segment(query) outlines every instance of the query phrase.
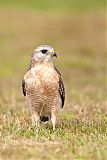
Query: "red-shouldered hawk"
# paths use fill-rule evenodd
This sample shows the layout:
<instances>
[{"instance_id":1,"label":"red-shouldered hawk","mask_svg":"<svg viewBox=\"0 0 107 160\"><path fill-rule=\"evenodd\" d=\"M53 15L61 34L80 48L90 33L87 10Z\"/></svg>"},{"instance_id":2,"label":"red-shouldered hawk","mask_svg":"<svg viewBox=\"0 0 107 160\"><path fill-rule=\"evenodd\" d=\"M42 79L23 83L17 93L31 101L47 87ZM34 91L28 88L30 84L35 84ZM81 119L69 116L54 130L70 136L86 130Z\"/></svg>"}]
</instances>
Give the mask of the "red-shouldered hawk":
<instances>
[{"instance_id":1,"label":"red-shouldered hawk","mask_svg":"<svg viewBox=\"0 0 107 160\"><path fill-rule=\"evenodd\" d=\"M51 119L53 127L53 130L55 130L55 126L57 118L57 114L60 108L63 108L65 99L65 91L63 83L60 72L57 70L52 61L52 57L57 56L56 52L54 52L53 48L50 46L46 45L42 45L37 48L34 51L31 58L30 67L28 71L26 73L22 82L22 85L23 93L25 97L32 116L33 121L36 125L36 127L39 127L40 125L40 121L47 121Z\"/></svg>"}]
</instances>

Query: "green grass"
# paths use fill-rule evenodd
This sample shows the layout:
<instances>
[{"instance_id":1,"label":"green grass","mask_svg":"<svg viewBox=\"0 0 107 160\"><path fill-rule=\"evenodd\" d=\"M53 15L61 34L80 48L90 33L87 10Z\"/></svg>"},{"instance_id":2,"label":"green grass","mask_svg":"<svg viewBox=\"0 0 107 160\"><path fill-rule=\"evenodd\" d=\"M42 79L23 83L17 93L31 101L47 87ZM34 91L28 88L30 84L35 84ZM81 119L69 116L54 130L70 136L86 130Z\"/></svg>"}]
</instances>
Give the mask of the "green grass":
<instances>
[{"instance_id":1,"label":"green grass","mask_svg":"<svg viewBox=\"0 0 107 160\"><path fill-rule=\"evenodd\" d=\"M107 57L105 46L105 13L102 8L103 8L104 1L66 1L51 1L46 1L48 5L43 7L44 1L29 1L27 0L25 5L25 1L0 1L0 22L2 22L0 26L0 103L0 160L28 160L35 160L33 159L42 160L63 160L107 160L107 90L106 66L105 62ZM31 125L31 118L23 96L22 95L21 82L26 71L29 65L30 56L35 48L41 44L49 44L53 46L58 54L58 58L54 60L56 65L62 74L66 90L66 102L63 111L59 113L59 118L55 132L53 132L51 123L44 124L42 123L39 132ZM91 12L70 12L70 10L80 11L89 9ZM59 13L53 12L57 10L62 11ZM48 11L50 10L52 14L42 11ZM35 12L36 8L39 12ZM69 14L65 11L69 10Z\"/></svg>"},{"instance_id":2,"label":"green grass","mask_svg":"<svg viewBox=\"0 0 107 160\"><path fill-rule=\"evenodd\" d=\"M0 109L1 114L0 119L2 120L0 125L1 147L0 152L1 158L6 159L47 159L45 160L52 159L65 159L63 160L72 159L106 159L107 141L107 120L105 116L106 115L102 115L103 111L105 108L103 102L102 104L98 103L97 105L102 107L98 110L96 107L96 103L90 104L88 102L89 108L85 106L85 111L82 111L81 113L76 113L74 108L72 108L73 112L68 112L62 113L58 116L60 117L55 132L52 131L52 127L51 123L45 124L42 123L39 132L34 128L31 123L31 119L28 110L23 105L23 101L18 100L18 96L16 98L14 93L13 96L8 97L8 99L4 98L1 102L1 111ZM76 105L72 104L72 107L78 107L78 112L79 112L79 108L83 107L80 104ZM79 100L81 99L81 95L82 94L78 95ZM77 97L73 97L74 100ZM84 99L86 102L85 96ZM5 107L8 106L8 108Z\"/></svg>"},{"instance_id":3,"label":"green grass","mask_svg":"<svg viewBox=\"0 0 107 160\"><path fill-rule=\"evenodd\" d=\"M5 1L1 0L0 2L0 6L14 7L19 8L19 7L21 8L25 8L38 10L47 11L65 11L69 10L67 11L73 11L71 10L76 11L74 10L78 11L83 10L81 11L86 10L84 11L92 9L93 11L93 9L104 8L105 4L105 1L103 0L93 0L95 1L91 0L90 1L88 0L74 0L76 1L70 0L57 0L59 1L55 0L54 1L46 0L18 0L20 1L11 0Z\"/></svg>"}]
</instances>

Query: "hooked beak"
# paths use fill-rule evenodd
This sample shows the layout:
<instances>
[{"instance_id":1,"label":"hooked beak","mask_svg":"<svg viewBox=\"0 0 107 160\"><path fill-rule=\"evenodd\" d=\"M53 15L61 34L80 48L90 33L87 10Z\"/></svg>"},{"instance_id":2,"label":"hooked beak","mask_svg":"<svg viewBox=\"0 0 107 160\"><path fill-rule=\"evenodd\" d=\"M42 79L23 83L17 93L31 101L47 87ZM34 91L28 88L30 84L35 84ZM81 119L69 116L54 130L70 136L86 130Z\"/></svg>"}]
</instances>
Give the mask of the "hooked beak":
<instances>
[{"instance_id":1,"label":"hooked beak","mask_svg":"<svg viewBox=\"0 0 107 160\"><path fill-rule=\"evenodd\" d=\"M57 59L57 53L56 52L52 52L51 54L53 58L55 56Z\"/></svg>"}]
</instances>

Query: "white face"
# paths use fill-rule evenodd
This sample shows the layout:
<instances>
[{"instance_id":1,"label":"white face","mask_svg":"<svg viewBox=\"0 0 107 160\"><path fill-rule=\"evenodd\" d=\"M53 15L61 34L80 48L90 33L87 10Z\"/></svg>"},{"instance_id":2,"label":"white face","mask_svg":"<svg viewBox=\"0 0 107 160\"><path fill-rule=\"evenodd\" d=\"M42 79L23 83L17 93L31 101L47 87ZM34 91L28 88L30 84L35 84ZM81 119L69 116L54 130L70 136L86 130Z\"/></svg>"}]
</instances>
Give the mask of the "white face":
<instances>
[{"instance_id":1,"label":"white face","mask_svg":"<svg viewBox=\"0 0 107 160\"><path fill-rule=\"evenodd\" d=\"M38 47L34 50L34 55L35 59L50 59L54 56L56 56L56 55L52 47L47 45L43 45Z\"/></svg>"}]
</instances>

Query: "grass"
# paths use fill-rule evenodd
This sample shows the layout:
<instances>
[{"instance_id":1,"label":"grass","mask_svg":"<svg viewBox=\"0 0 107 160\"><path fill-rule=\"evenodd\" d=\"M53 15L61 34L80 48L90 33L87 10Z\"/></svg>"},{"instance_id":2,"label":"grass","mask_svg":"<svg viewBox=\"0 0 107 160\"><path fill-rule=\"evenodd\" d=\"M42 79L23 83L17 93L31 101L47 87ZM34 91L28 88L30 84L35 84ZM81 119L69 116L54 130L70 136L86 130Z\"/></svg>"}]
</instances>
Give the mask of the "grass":
<instances>
[{"instance_id":1,"label":"grass","mask_svg":"<svg viewBox=\"0 0 107 160\"><path fill-rule=\"evenodd\" d=\"M45 11L57 11L57 12L61 11L65 12L63 11L72 11L70 10L77 11L82 11L98 9L100 8L100 9L105 7L105 1L103 0L93 0L95 1L91 0L90 1L86 0L75 0L77 1L70 0L66 0L66 3L65 0L61 0L57 1L57 0L52 1L48 0L26 0L20 1L22 0L17 1L11 0L5 1L1 0L0 2L0 6L2 7L6 6L4 7L12 7L19 8L19 7L23 9L23 8L27 9L31 9Z\"/></svg>"},{"instance_id":2,"label":"grass","mask_svg":"<svg viewBox=\"0 0 107 160\"><path fill-rule=\"evenodd\" d=\"M31 125L31 121L29 113L27 109L23 107L23 102L17 100L15 103L15 97L10 97L9 100L4 100L5 102L1 107L2 112L0 118L2 122L0 126L1 132L1 146L0 153L2 159L37 159L51 159L79 159L106 159L107 141L107 120L104 114L102 115L104 109L105 111L106 104L92 104L84 110L80 112L81 105L73 105L74 107L78 107L79 110L76 110L81 113L76 113L74 108L73 110L75 114L68 112L63 113L59 115L59 121L55 132L52 131L52 127L50 123L46 124L41 124L41 128L40 128L39 132ZM99 105L103 105L101 109L97 109L96 107L101 106ZM8 106L8 109L5 107Z\"/></svg>"},{"instance_id":3,"label":"grass","mask_svg":"<svg viewBox=\"0 0 107 160\"><path fill-rule=\"evenodd\" d=\"M107 160L107 102L107 85L106 66L105 62L107 58L105 42L105 12L99 6L104 1L97 1L96 10L92 10L89 12L77 12L80 1L74 5L74 1L69 1L65 6L62 0L61 13L56 13L53 11L56 5L56 1L53 1L52 8L48 6L48 9L52 11L52 13L44 12L47 8L41 11L42 7L41 1L38 1L38 6L32 4L36 2L27 0L25 6L23 1L15 3L9 0L5 5L5 1L0 1L1 6L0 13L0 22L2 22L0 26L0 106L0 160L6 160L10 159L13 160L18 159L22 160L26 159L31 160L37 159L38 160L50 160L48 159L57 160L75 160ZM45 124L42 123L39 132L31 125L31 117L25 103L24 97L22 96L21 81L29 63L30 56L35 47L43 43L52 45L58 53L58 59L54 60L62 75L66 90L66 101L64 109L59 115L59 119L55 133L53 132L51 123ZM87 10L92 1L85 1L83 8ZM75 9L76 12L66 12L70 7ZM34 11L37 7L39 11ZM26 10L22 10L22 8L26 8Z\"/></svg>"}]
</instances>

